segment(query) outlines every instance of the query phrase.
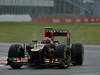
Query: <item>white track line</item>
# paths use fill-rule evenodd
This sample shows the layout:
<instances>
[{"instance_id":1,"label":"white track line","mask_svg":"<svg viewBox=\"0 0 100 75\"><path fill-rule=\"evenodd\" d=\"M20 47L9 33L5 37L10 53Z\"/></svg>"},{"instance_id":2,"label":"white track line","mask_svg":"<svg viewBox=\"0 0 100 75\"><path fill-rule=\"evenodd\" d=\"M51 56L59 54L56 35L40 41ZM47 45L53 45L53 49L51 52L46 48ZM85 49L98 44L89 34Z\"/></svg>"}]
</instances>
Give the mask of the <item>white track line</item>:
<instances>
[{"instance_id":1,"label":"white track line","mask_svg":"<svg viewBox=\"0 0 100 75\"><path fill-rule=\"evenodd\" d=\"M0 67L4 67L6 65L1 64L3 65L0 64Z\"/></svg>"},{"instance_id":2,"label":"white track line","mask_svg":"<svg viewBox=\"0 0 100 75\"><path fill-rule=\"evenodd\" d=\"M7 57L5 56L0 56L0 66L7 64Z\"/></svg>"}]
</instances>

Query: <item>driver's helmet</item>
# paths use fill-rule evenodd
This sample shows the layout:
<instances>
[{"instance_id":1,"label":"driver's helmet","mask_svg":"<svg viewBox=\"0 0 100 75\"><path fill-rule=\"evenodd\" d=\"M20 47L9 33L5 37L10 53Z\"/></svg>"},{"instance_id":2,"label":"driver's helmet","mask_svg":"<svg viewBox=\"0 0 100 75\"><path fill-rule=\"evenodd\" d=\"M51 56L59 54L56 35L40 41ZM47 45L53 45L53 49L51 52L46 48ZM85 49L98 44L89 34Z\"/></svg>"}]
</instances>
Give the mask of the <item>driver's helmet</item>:
<instances>
[{"instance_id":1,"label":"driver's helmet","mask_svg":"<svg viewBox=\"0 0 100 75\"><path fill-rule=\"evenodd\" d=\"M50 38L48 37L44 37L43 40L50 40Z\"/></svg>"},{"instance_id":2,"label":"driver's helmet","mask_svg":"<svg viewBox=\"0 0 100 75\"><path fill-rule=\"evenodd\" d=\"M47 44L51 43L51 39L49 37L45 37L42 39L42 43L46 43Z\"/></svg>"}]
</instances>

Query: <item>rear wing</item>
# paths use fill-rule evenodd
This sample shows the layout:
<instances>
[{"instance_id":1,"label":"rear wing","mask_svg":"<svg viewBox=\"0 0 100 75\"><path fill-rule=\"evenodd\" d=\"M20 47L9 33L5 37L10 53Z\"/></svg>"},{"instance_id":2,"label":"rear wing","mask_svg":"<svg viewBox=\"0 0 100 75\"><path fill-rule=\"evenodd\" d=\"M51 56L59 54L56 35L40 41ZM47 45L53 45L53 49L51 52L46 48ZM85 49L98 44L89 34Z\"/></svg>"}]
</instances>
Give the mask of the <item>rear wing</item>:
<instances>
[{"instance_id":1,"label":"rear wing","mask_svg":"<svg viewBox=\"0 0 100 75\"><path fill-rule=\"evenodd\" d=\"M57 35L57 37L61 36L62 37L66 37L67 42L66 40L68 46L70 46L70 32L66 29L54 29L50 27L49 27L45 28L45 29L44 33L45 31L44 36L44 37L48 37L52 39L53 41L55 36L56 37Z\"/></svg>"},{"instance_id":2,"label":"rear wing","mask_svg":"<svg viewBox=\"0 0 100 75\"><path fill-rule=\"evenodd\" d=\"M63 36L67 37L68 31L66 30L60 30L62 29L58 30L54 29L53 32L53 36Z\"/></svg>"},{"instance_id":3,"label":"rear wing","mask_svg":"<svg viewBox=\"0 0 100 75\"><path fill-rule=\"evenodd\" d=\"M45 30L45 37L53 38L53 37L57 36L61 36L65 37L70 38L70 32L66 29L54 29L50 27L46 27Z\"/></svg>"}]
</instances>

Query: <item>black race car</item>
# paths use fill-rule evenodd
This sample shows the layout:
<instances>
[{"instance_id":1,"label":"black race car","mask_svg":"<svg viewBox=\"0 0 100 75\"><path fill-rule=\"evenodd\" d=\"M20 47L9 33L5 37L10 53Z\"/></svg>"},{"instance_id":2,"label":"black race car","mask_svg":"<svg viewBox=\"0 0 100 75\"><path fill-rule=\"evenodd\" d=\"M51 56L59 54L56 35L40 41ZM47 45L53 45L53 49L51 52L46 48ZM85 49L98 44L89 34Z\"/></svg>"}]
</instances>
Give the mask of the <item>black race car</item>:
<instances>
[{"instance_id":1,"label":"black race car","mask_svg":"<svg viewBox=\"0 0 100 75\"><path fill-rule=\"evenodd\" d=\"M42 40L39 41L35 40L31 42L33 43L29 44L26 45L25 43L24 45L20 44L12 44L9 49L8 54L7 62L9 63L6 63L12 67L12 68L17 69L21 68L22 65L29 64L37 66L55 66L59 68L67 68L71 65L82 65L83 63L84 49L83 45L79 43L71 44L70 43L70 32L68 30L60 29L61 30L54 29L50 27L46 27L44 30L44 36ZM62 36L66 37L66 43L62 44L59 42L61 41L55 40L55 37L59 37L57 36Z\"/></svg>"}]
</instances>

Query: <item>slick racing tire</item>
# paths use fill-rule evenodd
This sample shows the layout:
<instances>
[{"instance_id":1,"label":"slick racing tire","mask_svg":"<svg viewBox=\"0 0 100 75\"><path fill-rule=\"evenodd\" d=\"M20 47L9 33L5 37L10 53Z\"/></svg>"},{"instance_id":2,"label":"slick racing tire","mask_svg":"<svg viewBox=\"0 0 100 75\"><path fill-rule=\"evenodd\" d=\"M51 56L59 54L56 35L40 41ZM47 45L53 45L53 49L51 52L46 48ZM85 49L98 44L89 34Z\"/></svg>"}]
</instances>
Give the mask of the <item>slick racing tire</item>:
<instances>
[{"instance_id":1,"label":"slick racing tire","mask_svg":"<svg viewBox=\"0 0 100 75\"><path fill-rule=\"evenodd\" d=\"M60 62L59 60L60 63L58 67L60 68L58 69L64 69L69 67L70 65L70 63L67 58L67 60L64 59L64 50L66 46L65 44L60 44L62 45L58 45L56 48L55 55L56 58L59 58Z\"/></svg>"},{"instance_id":2,"label":"slick racing tire","mask_svg":"<svg viewBox=\"0 0 100 75\"><path fill-rule=\"evenodd\" d=\"M74 43L76 44L72 44L71 49L71 55L72 65L82 65L83 63L84 50L83 45L79 43Z\"/></svg>"},{"instance_id":3,"label":"slick racing tire","mask_svg":"<svg viewBox=\"0 0 100 75\"><path fill-rule=\"evenodd\" d=\"M55 53L55 57L58 58L64 58L64 51L65 45L63 43L62 45L58 45L56 48Z\"/></svg>"},{"instance_id":4,"label":"slick racing tire","mask_svg":"<svg viewBox=\"0 0 100 75\"><path fill-rule=\"evenodd\" d=\"M13 58L24 58L24 50L22 46L18 44L14 44L10 46L8 53L8 57L7 62L8 60L8 65L10 65L13 69L17 69L22 68L20 67L24 64L23 63L13 62Z\"/></svg>"}]
</instances>

